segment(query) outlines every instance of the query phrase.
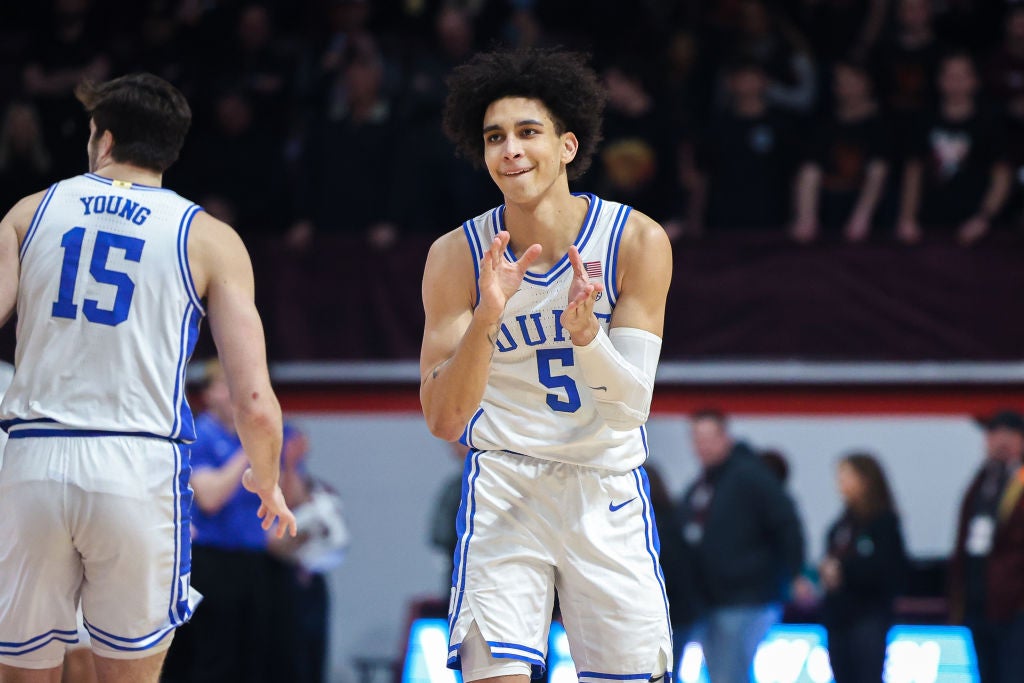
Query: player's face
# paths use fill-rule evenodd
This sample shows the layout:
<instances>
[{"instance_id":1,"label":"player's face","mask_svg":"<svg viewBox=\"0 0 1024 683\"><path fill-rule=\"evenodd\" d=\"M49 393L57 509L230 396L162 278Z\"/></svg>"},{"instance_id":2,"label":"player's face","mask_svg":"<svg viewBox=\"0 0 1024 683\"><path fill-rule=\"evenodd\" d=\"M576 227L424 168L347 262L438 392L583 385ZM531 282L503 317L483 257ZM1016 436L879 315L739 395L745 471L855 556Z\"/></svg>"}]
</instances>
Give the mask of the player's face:
<instances>
[{"instance_id":1,"label":"player's face","mask_svg":"<svg viewBox=\"0 0 1024 683\"><path fill-rule=\"evenodd\" d=\"M565 167L574 158L578 144L575 135L570 132L559 133L558 127L546 107L538 100L520 97L509 97L494 101L485 112L483 126L485 163L492 178L504 195L507 201L516 203L536 201L558 182L566 184Z\"/></svg>"}]
</instances>

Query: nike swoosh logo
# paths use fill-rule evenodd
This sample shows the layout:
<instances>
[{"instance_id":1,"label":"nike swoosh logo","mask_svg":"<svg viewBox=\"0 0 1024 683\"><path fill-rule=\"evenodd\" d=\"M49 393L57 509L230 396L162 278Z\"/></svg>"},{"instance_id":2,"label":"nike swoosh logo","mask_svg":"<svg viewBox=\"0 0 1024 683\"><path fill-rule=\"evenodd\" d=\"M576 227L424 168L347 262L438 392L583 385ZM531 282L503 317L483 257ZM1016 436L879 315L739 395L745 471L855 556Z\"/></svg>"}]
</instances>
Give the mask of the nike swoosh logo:
<instances>
[{"instance_id":1,"label":"nike swoosh logo","mask_svg":"<svg viewBox=\"0 0 1024 683\"><path fill-rule=\"evenodd\" d=\"M612 502L609 503L609 511L614 512L622 508L637 499L635 497L617 505Z\"/></svg>"},{"instance_id":2,"label":"nike swoosh logo","mask_svg":"<svg viewBox=\"0 0 1024 683\"><path fill-rule=\"evenodd\" d=\"M591 389L595 391L603 391L607 392L607 386L598 386L596 387L588 387Z\"/></svg>"}]
</instances>

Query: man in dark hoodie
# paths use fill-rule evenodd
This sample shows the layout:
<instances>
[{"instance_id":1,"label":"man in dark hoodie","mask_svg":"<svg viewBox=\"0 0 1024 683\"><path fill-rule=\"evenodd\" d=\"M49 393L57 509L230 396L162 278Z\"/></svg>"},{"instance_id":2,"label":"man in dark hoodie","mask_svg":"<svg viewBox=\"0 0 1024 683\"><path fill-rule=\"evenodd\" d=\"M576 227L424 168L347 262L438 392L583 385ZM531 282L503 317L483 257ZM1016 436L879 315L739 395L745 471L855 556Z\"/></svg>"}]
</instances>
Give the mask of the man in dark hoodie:
<instances>
[{"instance_id":1,"label":"man in dark hoodie","mask_svg":"<svg viewBox=\"0 0 1024 683\"><path fill-rule=\"evenodd\" d=\"M778 479L747 444L732 440L724 413L714 410L703 410L692 415L691 430L695 449L703 471L687 490L678 508L676 521L693 562L694 593L700 598L699 616L690 635L702 645L711 683L746 683L756 649L772 624L779 621L790 584L797 578L804 558L804 537L795 506Z\"/></svg>"}]
</instances>

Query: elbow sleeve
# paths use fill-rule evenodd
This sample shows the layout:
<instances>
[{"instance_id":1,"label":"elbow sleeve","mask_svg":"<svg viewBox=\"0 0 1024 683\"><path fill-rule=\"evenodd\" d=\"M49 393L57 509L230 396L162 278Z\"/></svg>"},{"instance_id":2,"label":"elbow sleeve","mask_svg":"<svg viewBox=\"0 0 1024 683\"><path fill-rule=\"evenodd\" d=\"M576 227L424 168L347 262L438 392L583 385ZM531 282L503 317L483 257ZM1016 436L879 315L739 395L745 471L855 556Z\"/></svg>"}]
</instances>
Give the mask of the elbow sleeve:
<instances>
[{"instance_id":1,"label":"elbow sleeve","mask_svg":"<svg viewBox=\"0 0 1024 683\"><path fill-rule=\"evenodd\" d=\"M589 344L575 349L576 358L584 380L591 391L597 411L611 429L624 430L634 429L645 423L649 415L655 376L662 343L659 337L647 331L634 328L614 328L607 334L602 328Z\"/></svg>"}]
</instances>

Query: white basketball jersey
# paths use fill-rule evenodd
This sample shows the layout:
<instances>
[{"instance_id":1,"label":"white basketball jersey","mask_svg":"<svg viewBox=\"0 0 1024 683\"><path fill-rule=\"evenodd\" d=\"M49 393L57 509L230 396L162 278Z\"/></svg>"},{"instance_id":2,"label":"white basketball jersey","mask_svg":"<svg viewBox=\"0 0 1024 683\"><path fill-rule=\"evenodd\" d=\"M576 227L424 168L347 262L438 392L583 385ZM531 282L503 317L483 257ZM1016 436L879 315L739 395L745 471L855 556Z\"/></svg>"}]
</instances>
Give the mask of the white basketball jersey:
<instances>
[{"instance_id":1,"label":"white basketball jersey","mask_svg":"<svg viewBox=\"0 0 1024 683\"><path fill-rule=\"evenodd\" d=\"M17 339L14 378L0 406L0 420L12 437L103 433L142 434L189 442L195 438L192 415L185 398L184 374L205 312L194 288L187 259L187 240L191 221L200 208L172 191L85 174L59 182L47 190L26 233L20 250L21 270L17 308Z\"/></svg>"},{"instance_id":2,"label":"white basketball jersey","mask_svg":"<svg viewBox=\"0 0 1024 683\"><path fill-rule=\"evenodd\" d=\"M499 328L489 378L480 407L469 422L462 438L464 444L480 450L502 450L544 459L626 472L642 464L648 455L644 427L622 432L609 428L597 411L590 391L576 365L572 342L558 320L567 303L573 271L567 254L546 273L527 272L520 289L508 300ZM589 200L588 212L575 242L591 280L604 284L604 291L593 308L601 324L607 331L618 293L616 289L618 246L631 209L627 206L602 200L593 195L585 195ZM473 255L477 277L482 256L500 230L505 230L503 205L462 225ZM516 256L507 249L506 258L513 262Z\"/></svg>"}]
</instances>

